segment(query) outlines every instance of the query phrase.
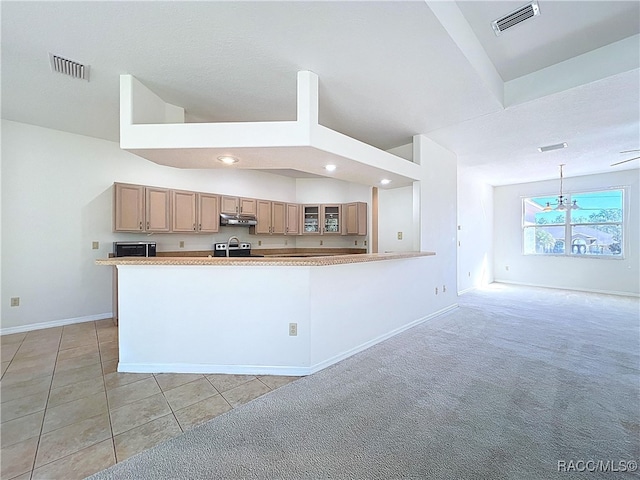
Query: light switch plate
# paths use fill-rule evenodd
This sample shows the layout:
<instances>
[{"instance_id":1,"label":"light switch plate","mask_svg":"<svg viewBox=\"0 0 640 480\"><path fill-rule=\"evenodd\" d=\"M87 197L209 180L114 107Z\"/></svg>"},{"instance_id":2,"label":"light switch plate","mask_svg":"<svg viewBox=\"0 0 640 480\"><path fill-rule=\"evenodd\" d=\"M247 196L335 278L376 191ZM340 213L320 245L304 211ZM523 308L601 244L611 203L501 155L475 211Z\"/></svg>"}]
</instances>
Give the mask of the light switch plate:
<instances>
[{"instance_id":1,"label":"light switch plate","mask_svg":"<svg viewBox=\"0 0 640 480\"><path fill-rule=\"evenodd\" d=\"M99 242L97 241L93 241L92 244L92 249L99 249Z\"/></svg>"}]
</instances>

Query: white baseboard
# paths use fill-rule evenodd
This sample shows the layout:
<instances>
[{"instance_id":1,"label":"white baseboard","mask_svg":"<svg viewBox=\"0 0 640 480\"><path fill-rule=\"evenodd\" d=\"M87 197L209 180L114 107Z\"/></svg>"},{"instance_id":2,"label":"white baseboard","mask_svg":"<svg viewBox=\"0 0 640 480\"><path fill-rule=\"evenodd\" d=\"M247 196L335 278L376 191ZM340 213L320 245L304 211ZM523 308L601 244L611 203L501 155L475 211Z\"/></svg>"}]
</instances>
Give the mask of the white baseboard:
<instances>
[{"instance_id":1,"label":"white baseboard","mask_svg":"<svg viewBox=\"0 0 640 480\"><path fill-rule=\"evenodd\" d=\"M557 286L522 282L518 282L506 280L495 279L493 283L511 284L514 285L534 287L544 288L548 288L560 290L565 290L582 292L603 294L630 297L640 297L640 293L628 292L624 292L605 290L582 288L575 288L563 286Z\"/></svg>"},{"instance_id":2,"label":"white baseboard","mask_svg":"<svg viewBox=\"0 0 640 480\"><path fill-rule=\"evenodd\" d=\"M113 313L109 312L109 313L98 314L59 320L12 327L0 328L0 335L6 335L50 328L55 327L100 320L113 318Z\"/></svg>"},{"instance_id":3,"label":"white baseboard","mask_svg":"<svg viewBox=\"0 0 640 480\"><path fill-rule=\"evenodd\" d=\"M349 357L402 332L436 317L458 308L458 304L456 303L402 326L364 343L328 359L311 366L310 373L314 373Z\"/></svg>"},{"instance_id":4,"label":"white baseboard","mask_svg":"<svg viewBox=\"0 0 640 480\"><path fill-rule=\"evenodd\" d=\"M459 296L472 291L476 290L479 287L473 286L468 288L457 292L457 293Z\"/></svg>"},{"instance_id":5,"label":"white baseboard","mask_svg":"<svg viewBox=\"0 0 640 480\"><path fill-rule=\"evenodd\" d=\"M456 303L402 326L333 357L310 367L297 365L291 366L234 365L200 364L176 363L167 364L163 363L134 363L118 362L118 372L135 373L182 373L266 375L301 376L308 375L319 371L400 333L433 318L458 308L458 304Z\"/></svg>"},{"instance_id":6,"label":"white baseboard","mask_svg":"<svg viewBox=\"0 0 640 480\"><path fill-rule=\"evenodd\" d=\"M310 374L311 372L309 367L290 366L271 366L249 365L227 365L205 364L190 364L186 363L172 364L153 364L129 363L119 362L118 367L118 372L135 373L183 373L206 374L225 374L248 375L271 375L294 376L304 376Z\"/></svg>"}]
</instances>

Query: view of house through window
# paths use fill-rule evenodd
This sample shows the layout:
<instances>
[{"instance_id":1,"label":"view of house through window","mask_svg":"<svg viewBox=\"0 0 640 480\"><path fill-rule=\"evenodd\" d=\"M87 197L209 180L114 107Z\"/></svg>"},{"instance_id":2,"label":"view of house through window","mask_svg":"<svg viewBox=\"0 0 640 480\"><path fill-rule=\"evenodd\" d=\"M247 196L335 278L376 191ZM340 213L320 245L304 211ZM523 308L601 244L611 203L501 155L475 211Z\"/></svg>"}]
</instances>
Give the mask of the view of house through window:
<instances>
[{"instance_id":1,"label":"view of house through window","mask_svg":"<svg viewBox=\"0 0 640 480\"><path fill-rule=\"evenodd\" d=\"M623 189L601 191L567 195L566 209L558 208L557 197L535 197L523 199L523 226L524 254L537 254L622 257L623 251ZM571 208L575 204L578 208Z\"/></svg>"}]
</instances>

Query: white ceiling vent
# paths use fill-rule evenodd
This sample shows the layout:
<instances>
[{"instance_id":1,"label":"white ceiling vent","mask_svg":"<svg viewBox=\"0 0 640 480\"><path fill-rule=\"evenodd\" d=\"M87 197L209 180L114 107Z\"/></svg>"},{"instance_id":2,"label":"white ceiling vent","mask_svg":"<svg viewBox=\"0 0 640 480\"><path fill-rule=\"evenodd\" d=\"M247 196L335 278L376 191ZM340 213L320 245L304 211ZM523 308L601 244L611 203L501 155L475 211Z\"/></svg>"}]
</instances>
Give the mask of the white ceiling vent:
<instances>
[{"instance_id":1,"label":"white ceiling vent","mask_svg":"<svg viewBox=\"0 0 640 480\"><path fill-rule=\"evenodd\" d=\"M524 21L540 14L539 8L537 0L533 0L533 1L521 7L507 15L492 22L491 25L497 37L500 36L503 31L514 26L519 24Z\"/></svg>"},{"instance_id":2,"label":"white ceiling vent","mask_svg":"<svg viewBox=\"0 0 640 480\"><path fill-rule=\"evenodd\" d=\"M50 64L53 71L79 79L89 81L89 76L90 66L81 64L77 62L49 53Z\"/></svg>"}]
</instances>

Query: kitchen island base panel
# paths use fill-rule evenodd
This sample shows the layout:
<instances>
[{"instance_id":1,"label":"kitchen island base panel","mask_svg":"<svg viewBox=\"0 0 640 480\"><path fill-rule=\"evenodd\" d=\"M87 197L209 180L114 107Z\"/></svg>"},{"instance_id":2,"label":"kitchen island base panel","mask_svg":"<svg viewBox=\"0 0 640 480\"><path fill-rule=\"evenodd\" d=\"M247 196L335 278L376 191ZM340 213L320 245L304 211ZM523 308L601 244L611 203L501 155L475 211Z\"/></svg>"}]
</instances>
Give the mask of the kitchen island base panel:
<instances>
[{"instance_id":1,"label":"kitchen island base panel","mask_svg":"<svg viewBox=\"0 0 640 480\"><path fill-rule=\"evenodd\" d=\"M395 258L382 261L349 263L324 266L256 265L119 265L120 356L118 370L124 372L152 372L308 375L455 307L456 294L430 296L433 273L429 256L416 256L409 258ZM290 335L289 323L297 323L297 335Z\"/></svg>"}]
</instances>

